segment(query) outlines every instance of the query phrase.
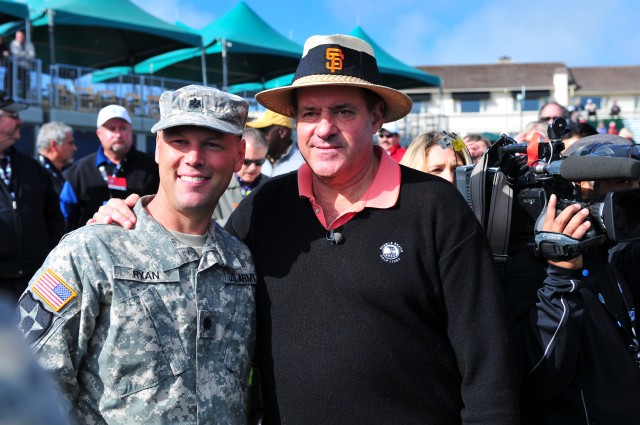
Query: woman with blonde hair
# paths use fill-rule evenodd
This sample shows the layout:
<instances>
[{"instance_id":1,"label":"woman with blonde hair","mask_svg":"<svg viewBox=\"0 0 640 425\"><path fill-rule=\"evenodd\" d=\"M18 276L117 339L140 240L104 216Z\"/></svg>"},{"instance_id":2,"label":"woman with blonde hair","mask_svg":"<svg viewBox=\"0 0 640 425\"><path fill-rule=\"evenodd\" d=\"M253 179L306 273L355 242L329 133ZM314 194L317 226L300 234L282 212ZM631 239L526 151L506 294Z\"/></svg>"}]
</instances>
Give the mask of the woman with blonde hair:
<instances>
[{"instance_id":1,"label":"woman with blonde hair","mask_svg":"<svg viewBox=\"0 0 640 425\"><path fill-rule=\"evenodd\" d=\"M405 154L400 162L400 164L428 173L436 175L447 180L453 184L455 180L455 167L462 165L467 165L473 163L466 147L457 153L451 145L450 139L457 136L442 132L428 132L420 135L415 138L408 147Z\"/></svg>"}]
</instances>

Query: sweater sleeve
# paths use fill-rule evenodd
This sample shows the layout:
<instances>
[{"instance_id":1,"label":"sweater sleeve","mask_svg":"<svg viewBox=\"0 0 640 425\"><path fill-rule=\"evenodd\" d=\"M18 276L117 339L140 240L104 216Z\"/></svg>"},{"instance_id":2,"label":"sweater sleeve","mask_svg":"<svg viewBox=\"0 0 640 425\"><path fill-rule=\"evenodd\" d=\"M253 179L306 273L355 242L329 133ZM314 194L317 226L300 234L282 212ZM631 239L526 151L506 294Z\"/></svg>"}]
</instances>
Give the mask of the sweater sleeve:
<instances>
[{"instance_id":1,"label":"sweater sleeve","mask_svg":"<svg viewBox=\"0 0 640 425\"><path fill-rule=\"evenodd\" d=\"M515 325L509 313L503 290L490 254L484 233L472 216L457 225L464 230L448 231L446 237L453 246L442 254L439 262L449 339L456 356L462 379L461 392L464 405L461 414L464 424L519 424L519 404L520 378L518 358L518 343Z\"/></svg>"}]
</instances>

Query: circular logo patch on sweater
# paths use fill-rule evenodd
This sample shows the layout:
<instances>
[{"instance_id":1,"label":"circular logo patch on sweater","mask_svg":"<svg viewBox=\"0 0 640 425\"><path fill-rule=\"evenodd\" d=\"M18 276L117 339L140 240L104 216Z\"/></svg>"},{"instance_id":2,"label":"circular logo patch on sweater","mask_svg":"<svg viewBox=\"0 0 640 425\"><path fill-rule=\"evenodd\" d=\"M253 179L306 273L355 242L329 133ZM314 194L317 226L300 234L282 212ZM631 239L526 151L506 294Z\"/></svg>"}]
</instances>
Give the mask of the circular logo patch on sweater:
<instances>
[{"instance_id":1,"label":"circular logo patch on sweater","mask_svg":"<svg viewBox=\"0 0 640 425\"><path fill-rule=\"evenodd\" d=\"M380 258L384 261L390 263L395 263L400 261L400 256L403 251L401 246L395 242L387 242L380 247L381 251Z\"/></svg>"}]
</instances>

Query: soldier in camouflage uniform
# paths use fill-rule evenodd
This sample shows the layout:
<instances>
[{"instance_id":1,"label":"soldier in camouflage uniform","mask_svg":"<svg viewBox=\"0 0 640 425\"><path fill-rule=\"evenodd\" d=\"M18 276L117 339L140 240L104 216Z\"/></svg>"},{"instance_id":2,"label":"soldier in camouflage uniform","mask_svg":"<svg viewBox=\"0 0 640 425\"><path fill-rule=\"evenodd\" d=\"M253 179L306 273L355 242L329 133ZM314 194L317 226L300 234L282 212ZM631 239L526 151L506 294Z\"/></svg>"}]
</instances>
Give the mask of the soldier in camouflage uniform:
<instances>
[{"instance_id":1,"label":"soldier in camouflage uniform","mask_svg":"<svg viewBox=\"0 0 640 425\"><path fill-rule=\"evenodd\" d=\"M240 136L246 120L248 104L239 97L201 86L188 86L173 92L165 92L160 99L161 119L151 130L157 133L156 158L160 172L160 187L157 195L144 197L134 207L139 220L132 230L107 225L86 226L66 236L52 252L30 283L19 304L20 327L43 366L52 372L67 398L69 411L78 423L229 424L246 423L247 387L255 336L254 285L256 281L253 261L247 248L211 220L214 208L234 172L240 170L246 146Z\"/></svg>"}]
</instances>

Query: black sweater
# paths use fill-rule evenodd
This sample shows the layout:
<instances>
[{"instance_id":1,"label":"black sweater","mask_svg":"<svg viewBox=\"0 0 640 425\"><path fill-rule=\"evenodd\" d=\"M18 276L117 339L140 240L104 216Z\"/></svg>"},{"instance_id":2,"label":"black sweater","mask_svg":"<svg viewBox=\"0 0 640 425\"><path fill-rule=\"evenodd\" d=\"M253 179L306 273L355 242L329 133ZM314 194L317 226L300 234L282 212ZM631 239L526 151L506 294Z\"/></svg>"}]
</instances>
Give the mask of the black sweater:
<instances>
[{"instance_id":1,"label":"black sweater","mask_svg":"<svg viewBox=\"0 0 640 425\"><path fill-rule=\"evenodd\" d=\"M226 228L246 242L253 253L259 278L257 296L258 328L258 351L255 358L262 371L265 406L265 424L459 424L512 424L518 422L518 394L515 333L488 249L486 238L466 203L451 184L439 178L402 167L402 185L398 204L387 210L366 208L340 229L345 239L344 244L330 244L307 199L299 198L296 172L272 179L242 202L227 224Z\"/></svg>"}]
</instances>

